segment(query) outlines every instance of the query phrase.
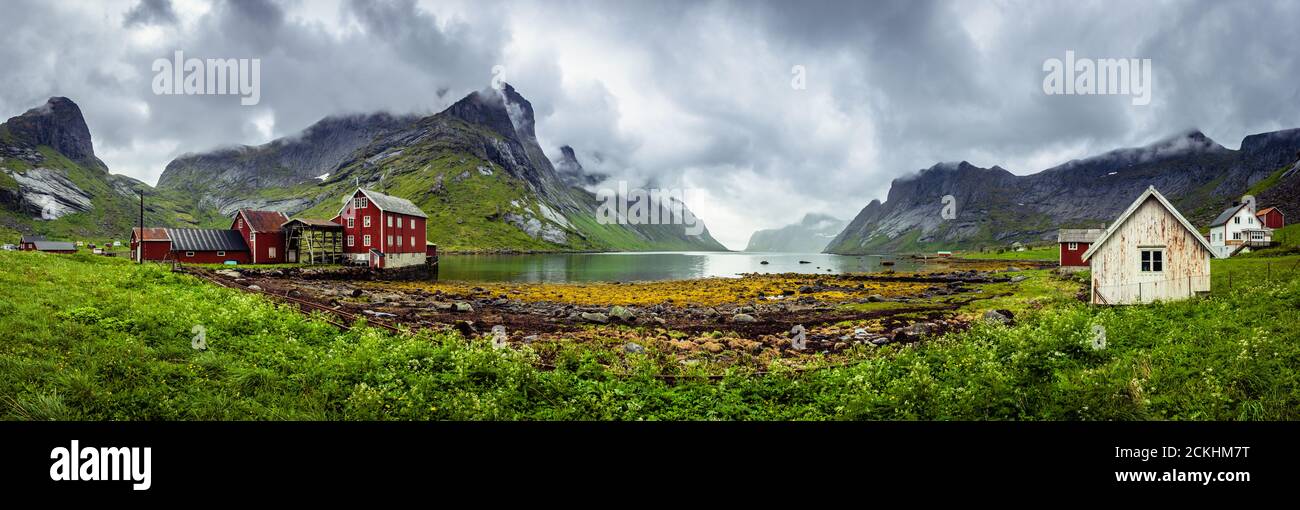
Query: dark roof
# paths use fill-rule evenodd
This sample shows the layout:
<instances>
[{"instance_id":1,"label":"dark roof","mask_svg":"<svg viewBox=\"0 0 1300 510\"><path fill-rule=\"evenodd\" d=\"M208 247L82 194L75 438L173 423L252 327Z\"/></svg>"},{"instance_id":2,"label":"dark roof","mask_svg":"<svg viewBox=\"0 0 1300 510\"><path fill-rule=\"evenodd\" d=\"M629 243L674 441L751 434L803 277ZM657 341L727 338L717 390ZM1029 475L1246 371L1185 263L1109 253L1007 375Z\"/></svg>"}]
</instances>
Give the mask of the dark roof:
<instances>
[{"instance_id":1,"label":"dark roof","mask_svg":"<svg viewBox=\"0 0 1300 510\"><path fill-rule=\"evenodd\" d=\"M74 243L70 242L46 241L41 240L33 242L37 251L76 251L76 247Z\"/></svg>"},{"instance_id":2,"label":"dark roof","mask_svg":"<svg viewBox=\"0 0 1300 510\"><path fill-rule=\"evenodd\" d=\"M427 218L427 216L420 208L410 201L406 199L392 196L370 190L360 189L359 191L367 196L370 200L373 203L383 211L423 218ZM354 192L351 196L355 196Z\"/></svg>"},{"instance_id":3,"label":"dark roof","mask_svg":"<svg viewBox=\"0 0 1300 510\"><path fill-rule=\"evenodd\" d=\"M45 236L31 235L22 235L20 241L23 244L32 243L46 240Z\"/></svg>"},{"instance_id":4,"label":"dark roof","mask_svg":"<svg viewBox=\"0 0 1300 510\"><path fill-rule=\"evenodd\" d=\"M1228 220L1234 216L1238 210L1245 206L1247 204L1243 203L1230 207L1219 214L1211 224L1210 227L1214 227L1226 224Z\"/></svg>"},{"instance_id":5,"label":"dark roof","mask_svg":"<svg viewBox=\"0 0 1300 510\"><path fill-rule=\"evenodd\" d=\"M281 212L253 210L246 209L240 210L238 214L243 216L246 220L253 232L275 232L279 231L282 225L289 220L288 216Z\"/></svg>"},{"instance_id":6,"label":"dark roof","mask_svg":"<svg viewBox=\"0 0 1300 510\"><path fill-rule=\"evenodd\" d=\"M144 230L144 234L142 238L143 241L169 241L170 239L165 228L151 228L147 227L142 230ZM139 238L140 228L133 228L132 231L133 235Z\"/></svg>"},{"instance_id":7,"label":"dark roof","mask_svg":"<svg viewBox=\"0 0 1300 510\"><path fill-rule=\"evenodd\" d=\"M241 234L236 230L214 229L167 229L167 233L172 241L172 251L246 251L247 247Z\"/></svg>"},{"instance_id":8,"label":"dark roof","mask_svg":"<svg viewBox=\"0 0 1300 510\"><path fill-rule=\"evenodd\" d=\"M296 218L283 223L282 228L292 223L300 223L306 226L310 227L331 229L338 228L343 228L340 224L332 221L300 218Z\"/></svg>"}]
</instances>

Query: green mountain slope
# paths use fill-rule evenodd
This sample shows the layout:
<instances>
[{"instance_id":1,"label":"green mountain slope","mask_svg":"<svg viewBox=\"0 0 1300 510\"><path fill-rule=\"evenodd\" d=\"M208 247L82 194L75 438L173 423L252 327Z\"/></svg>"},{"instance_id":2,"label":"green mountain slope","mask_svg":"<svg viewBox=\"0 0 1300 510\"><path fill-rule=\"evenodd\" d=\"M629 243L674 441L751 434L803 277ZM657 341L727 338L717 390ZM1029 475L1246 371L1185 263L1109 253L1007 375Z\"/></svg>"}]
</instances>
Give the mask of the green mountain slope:
<instances>
[{"instance_id":1,"label":"green mountain slope","mask_svg":"<svg viewBox=\"0 0 1300 510\"><path fill-rule=\"evenodd\" d=\"M421 118L375 115L324 119L300 135L257 147L246 147L182 156L168 165L158 184L165 201L183 203L194 221L215 225L241 206L263 208L311 218L332 219L352 190L359 186L410 199L428 213L428 238L449 251L721 250L724 248L706 232L692 237L682 225L647 225L599 224L596 215L598 204L593 193L562 181L538 144L533 130L532 105L507 85L503 90L473 93L439 114Z\"/></svg>"}]
</instances>

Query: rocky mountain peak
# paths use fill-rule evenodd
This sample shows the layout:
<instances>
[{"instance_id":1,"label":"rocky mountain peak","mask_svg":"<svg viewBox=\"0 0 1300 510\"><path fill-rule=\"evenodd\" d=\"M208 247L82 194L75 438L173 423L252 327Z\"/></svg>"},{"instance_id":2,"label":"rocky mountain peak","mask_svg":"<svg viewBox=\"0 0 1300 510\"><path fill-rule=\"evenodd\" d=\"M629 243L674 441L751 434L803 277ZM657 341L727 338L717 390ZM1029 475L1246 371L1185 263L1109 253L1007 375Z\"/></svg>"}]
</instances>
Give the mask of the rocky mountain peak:
<instances>
[{"instance_id":1,"label":"rocky mountain peak","mask_svg":"<svg viewBox=\"0 0 1300 510\"><path fill-rule=\"evenodd\" d=\"M43 145L51 147L71 160L88 167L96 168L106 171L106 166L95 156L91 136L80 109L73 101L65 97L52 97L45 104L31 109L21 115L9 119L4 125L14 141L32 148Z\"/></svg>"},{"instance_id":2,"label":"rocky mountain peak","mask_svg":"<svg viewBox=\"0 0 1300 510\"><path fill-rule=\"evenodd\" d=\"M500 90L488 89L473 92L448 108L444 113L469 123L487 126L499 134L510 139L521 141L535 138L534 123L534 112L531 103L521 95L507 82Z\"/></svg>"},{"instance_id":3,"label":"rocky mountain peak","mask_svg":"<svg viewBox=\"0 0 1300 510\"><path fill-rule=\"evenodd\" d=\"M571 186L592 186L603 180L608 176L601 174L588 173L578 160L574 149L568 145L560 146L560 158L552 163L556 172L563 182Z\"/></svg>"}]
</instances>

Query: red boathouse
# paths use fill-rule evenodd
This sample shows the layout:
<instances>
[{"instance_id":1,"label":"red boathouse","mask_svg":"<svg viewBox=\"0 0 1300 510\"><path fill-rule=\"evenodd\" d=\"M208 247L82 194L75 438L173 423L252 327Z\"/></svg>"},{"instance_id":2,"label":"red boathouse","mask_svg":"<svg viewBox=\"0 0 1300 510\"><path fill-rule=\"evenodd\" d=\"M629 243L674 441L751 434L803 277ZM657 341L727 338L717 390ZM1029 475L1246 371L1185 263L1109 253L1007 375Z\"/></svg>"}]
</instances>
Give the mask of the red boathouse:
<instances>
[{"instance_id":1,"label":"red boathouse","mask_svg":"<svg viewBox=\"0 0 1300 510\"><path fill-rule=\"evenodd\" d=\"M344 227L344 252L349 260L378 268L396 268L424 264L427 259L426 221L428 216L417 206L408 200L364 189L358 189L345 200L343 206L333 221Z\"/></svg>"}]
</instances>

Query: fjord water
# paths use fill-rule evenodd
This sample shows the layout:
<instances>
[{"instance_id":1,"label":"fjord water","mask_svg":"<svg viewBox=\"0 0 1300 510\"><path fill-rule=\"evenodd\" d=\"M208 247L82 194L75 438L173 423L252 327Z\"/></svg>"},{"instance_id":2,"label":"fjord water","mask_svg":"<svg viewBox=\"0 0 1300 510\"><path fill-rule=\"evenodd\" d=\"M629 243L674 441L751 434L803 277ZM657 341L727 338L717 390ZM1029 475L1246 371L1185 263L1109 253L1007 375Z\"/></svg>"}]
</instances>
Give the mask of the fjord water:
<instances>
[{"instance_id":1,"label":"fjord water","mask_svg":"<svg viewBox=\"0 0 1300 510\"><path fill-rule=\"evenodd\" d=\"M918 269L920 260L875 256L847 256L823 254L729 252L618 252L614 253L579 253L500 255L440 255L437 279L453 281L563 282L679 280L714 277L737 277L745 273L788 273L833 274L871 272L886 270L908 271ZM897 263L890 268L880 264L884 260L892 260Z\"/></svg>"}]
</instances>

